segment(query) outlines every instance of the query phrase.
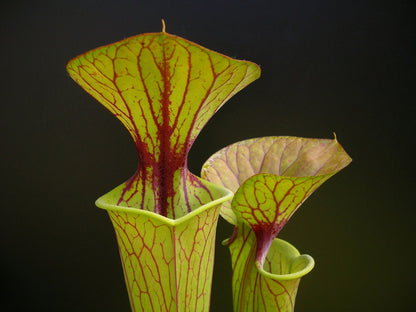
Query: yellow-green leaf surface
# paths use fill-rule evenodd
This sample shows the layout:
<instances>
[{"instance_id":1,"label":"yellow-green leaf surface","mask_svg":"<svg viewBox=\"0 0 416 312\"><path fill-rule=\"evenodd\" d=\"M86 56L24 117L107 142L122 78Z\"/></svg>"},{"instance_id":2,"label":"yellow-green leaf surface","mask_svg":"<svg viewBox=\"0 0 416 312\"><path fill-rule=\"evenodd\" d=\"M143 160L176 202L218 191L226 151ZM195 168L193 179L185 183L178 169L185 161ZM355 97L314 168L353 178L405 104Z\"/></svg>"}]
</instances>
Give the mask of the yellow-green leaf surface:
<instances>
[{"instance_id":1,"label":"yellow-green leaf surface","mask_svg":"<svg viewBox=\"0 0 416 312\"><path fill-rule=\"evenodd\" d=\"M294 310L296 294L301 277L311 271L314 265L314 261L309 255L300 255L296 248L284 241L278 238L274 239L264 263L263 268L261 268L256 260L256 236L249 226L242 221L238 226L238 234L229 246L232 260L232 265L233 273L232 278L234 311L243 311L247 312L258 311L268 311L272 312L276 311L287 312Z\"/></svg>"},{"instance_id":2,"label":"yellow-green leaf surface","mask_svg":"<svg viewBox=\"0 0 416 312\"><path fill-rule=\"evenodd\" d=\"M324 176L332 175L347 165L351 160L337 140L300 138L296 137L281 136L279 137L268 137L258 138L241 141L224 148L213 155L207 160L202 169L201 176L209 181L227 188L236 193L242 183L254 175L261 173L267 173L280 176L291 177ZM237 220L231 209L231 201L223 205L221 210L221 214L229 223L236 224Z\"/></svg>"},{"instance_id":3,"label":"yellow-green leaf surface","mask_svg":"<svg viewBox=\"0 0 416 312\"><path fill-rule=\"evenodd\" d=\"M305 199L328 178L320 176L315 178L309 177L285 177L268 174L258 174L246 180L238 190L232 202L232 208L238 218L248 223L255 233L257 238L257 260L262 265L269 249L271 243L292 215Z\"/></svg>"},{"instance_id":4,"label":"yellow-green leaf surface","mask_svg":"<svg viewBox=\"0 0 416 312\"><path fill-rule=\"evenodd\" d=\"M117 191L111 192L98 199L97 205L108 211L116 232L124 274L132 311L138 312L159 311L164 312L209 311L217 220L222 198L230 199L233 193L204 181L204 185L211 190L214 197L219 198L180 218L173 220L148 211L130 208L125 208L112 204L118 196Z\"/></svg>"},{"instance_id":5,"label":"yellow-green leaf surface","mask_svg":"<svg viewBox=\"0 0 416 312\"><path fill-rule=\"evenodd\" d=\"M229 146L214 154L203 166L202 177L235 192L232 202L225 203L220 214L235 226L235 232L228 242L231 253L233 266L233 291L235 311L293 311L297 286L301 277L313 268L313 260L308 256L300 256L304 261L296 260L301 266L293 266L291 260L285 264L291 268L289 273L277 270L273 261L281 261L285 251L275 250L273 246L277 244L275 238L289 219L304 201L309 196L326 180L350 163L351 159L336 140L299 138L295 137L267 137L243 141ZM290 282L283 276L288 274L294 279ZM275 282L284 278L285 283Z\"/></svg>"},{"instance_id":6,"label":"yellow-green leaf surface","mask_svg":"<svg viewBox=\"0 0 416 312\"><path fill-rule=\"evenodd\" d=\"M92 50L70 61L67 66L70 76L118 118L128 130L133 138L139 154L139 165L136 174L123 185L118 204L127 207L133 207L154 212L172 218L178 218L212 200L208 190L204 189L198 178L189 173L186 166L188 152L201 129L217 110L232 96L261 75L259 67L251 62L235 60L207 49L179 37L162 32L134 36L119 42Z\"/></svg>"},{"instance_id":7,"label":"yellow-green leaf surface","mask_svg":"<svg viewBox=\"0 0 416 312\"><path fill-rule=\"evenodd\" d=\"M163 31L135 36L88 52L70 61L67 66L70 76L120 120L132 136L138 152L138 170L130 179L97 200L96 205L108 211L116 232L128 292L133 311L208 311L211 287L216 225L221 203L232 198L232 193L228 190L205 181L190 173L187 167L187 155L195 139L205 124L220 107L232 96L261 75L259 67L251 62L235 60Z\"/></svg>"}]
</instances>

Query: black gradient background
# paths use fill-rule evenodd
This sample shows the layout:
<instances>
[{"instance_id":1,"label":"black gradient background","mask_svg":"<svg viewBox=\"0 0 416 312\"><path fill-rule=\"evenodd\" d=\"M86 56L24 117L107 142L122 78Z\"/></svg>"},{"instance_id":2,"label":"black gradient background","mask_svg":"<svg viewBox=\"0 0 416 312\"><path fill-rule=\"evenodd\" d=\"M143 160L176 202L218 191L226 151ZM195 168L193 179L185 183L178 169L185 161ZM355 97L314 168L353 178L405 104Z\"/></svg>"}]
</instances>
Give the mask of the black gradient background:
<instances>
[{"instance_id":1,"label":"black gradient background","mask_svg":"<svg viewBox=\"0 0 416 312\"><path fill-rule=\"evenodd\" d=\"M128 133L114 117L70 79L64 69L68 60L90 49L140 33L161 31L161 17L166 21L167 31L227 55L255 62L262 66L262 77L230 100L209 122L196 141L189 156L190 167L195 174L211 154L228 144L248 138L272 135L290 135L307 137L332 138L333 131L353 160L352 164L323 185L301 208L282 231L281 236L316 259L316 268L301 281L296 304L296 312L407 311L414 305L415 269L414 140L415 10L410 1L87 1L2 1L0 5L0 56L1 214L0 239L1 295L0 308L5 311L130 311L113 229L105 212L94 207L95 199L130 177L136 169L136 153ZM232 311L229 251L219 243L231 234L231 227L222 220L218 229L211 311Z\"/></svg>"}]
</instances>

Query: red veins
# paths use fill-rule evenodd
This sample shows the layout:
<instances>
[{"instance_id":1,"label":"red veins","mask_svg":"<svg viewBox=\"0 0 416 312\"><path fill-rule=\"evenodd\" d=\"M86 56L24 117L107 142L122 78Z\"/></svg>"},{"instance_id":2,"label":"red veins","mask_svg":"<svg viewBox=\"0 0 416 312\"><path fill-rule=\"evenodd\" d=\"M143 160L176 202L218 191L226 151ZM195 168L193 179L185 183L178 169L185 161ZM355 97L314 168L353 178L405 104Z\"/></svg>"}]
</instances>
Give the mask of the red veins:
<instances>
[{"instance_id":1,"label":"red veins","mask_svg":"<svg viewBox=\"0 0 416 312\"><path fill-rule=\"evenodd\" d=\"M237 61L204 48L186 40L163 32L140 35L90 51L70 61L67 68L72 78L116 116L129 131L137 147L139 162L137 173L125 185L118 204L157 212L162 215L175 218L185 214L200 204L195 197L195 188L194 177L187 171L187 155L195 139L205 124L220 107L233 95L251 82L259 77L260 71L257 65L244 61Z\"/></svg>"}]
</instances>

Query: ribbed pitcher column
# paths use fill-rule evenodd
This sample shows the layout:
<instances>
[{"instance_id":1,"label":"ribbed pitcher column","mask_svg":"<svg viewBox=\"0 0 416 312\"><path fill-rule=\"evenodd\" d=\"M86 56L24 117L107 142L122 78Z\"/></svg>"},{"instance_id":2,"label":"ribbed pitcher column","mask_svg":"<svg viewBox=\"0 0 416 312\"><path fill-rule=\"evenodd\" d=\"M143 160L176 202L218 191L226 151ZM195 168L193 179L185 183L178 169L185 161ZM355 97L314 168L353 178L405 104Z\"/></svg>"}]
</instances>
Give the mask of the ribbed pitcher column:
<instances>
[{"instance_id":1,"label":"ribbed pitcher column","mask_svg":"<svg viewBox=\"0 0 416 312\"><path fill-rule=\"evenodd\" d=\"M256 238L253 231L246 225L241 223L238 228L238 232L234 238L229 242L233 271L232 285L233 289L233 304L235 312L269 311L272 306L276 311L285 312L293 312L298 288L301 277L311 271L314 265L314 261L309 255L300 255L298 251L295 247L281 239L274 239L262 268L256 261L256 253L257 249Z\"/></svg>"},{"instance_id":2,"label":"ribbed pitcher column","mask_svg":"<svg viewBox=\"0 0 416 312\"><path fill-rule=\"evenodd\" d=\"M71 60L67 66L68 72L73 79L113 114L127 129L134 141L138 155L138 165L135 174L123 184L97 200L97 206L108 210L116 232L127 286L133 311L208 311L213 265L215 230L220 204L231 199L232 192L206 183L190 172L187 167L188 154L196 138L206 123L231 97L260 76L260 68L254 63L233 59L176 36L166 33L164 25L162 32L137 35L87 52Z\"/></svg>"},{"instance_id":3,"label":"ribbed pitcher column","mask_svg":"<svg viewBox=\"0 0 416 312\"><path fill-rule=\"evenodd\" d=\"M97 206L107 211L114 226L132 311L175 311L179 312L190 311L209 311L213 269L216 229L221 203L232 198L232 192L204 181L205 186L215 195L214 200L201 206L185 216L178 219L171 219L152 212L115 205L114 202L118 189L113 190L96 201Z\"/></svg>"}]
</instances>

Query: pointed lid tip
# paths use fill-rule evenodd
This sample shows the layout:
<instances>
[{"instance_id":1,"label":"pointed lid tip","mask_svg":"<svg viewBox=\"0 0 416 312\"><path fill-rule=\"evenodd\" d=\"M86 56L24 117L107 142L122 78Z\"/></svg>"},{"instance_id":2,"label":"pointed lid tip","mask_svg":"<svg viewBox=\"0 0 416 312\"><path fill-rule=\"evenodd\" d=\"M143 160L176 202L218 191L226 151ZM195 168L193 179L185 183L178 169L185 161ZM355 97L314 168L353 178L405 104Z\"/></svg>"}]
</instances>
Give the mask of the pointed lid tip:
<instances>
[{"instance_id":1,"label":"pointed lid tip","mask_svg":"<svg viewBox=\"0 0 416 312\"><path fill-rule=\"evenodd\" d=\"M162 33L166 33L166 25L164 19L163 18L161 19L162 25Z\"/></svg>"}]
</instances>

